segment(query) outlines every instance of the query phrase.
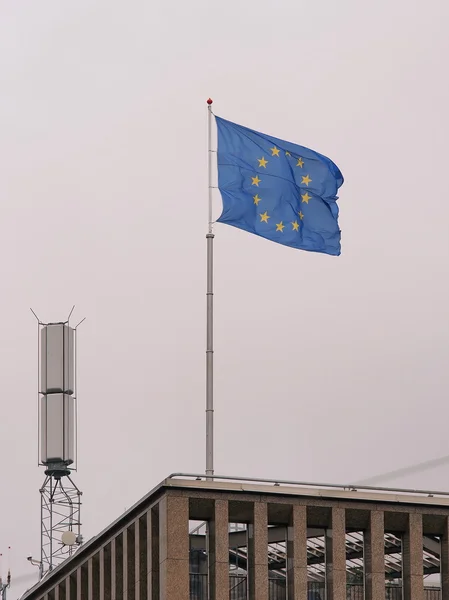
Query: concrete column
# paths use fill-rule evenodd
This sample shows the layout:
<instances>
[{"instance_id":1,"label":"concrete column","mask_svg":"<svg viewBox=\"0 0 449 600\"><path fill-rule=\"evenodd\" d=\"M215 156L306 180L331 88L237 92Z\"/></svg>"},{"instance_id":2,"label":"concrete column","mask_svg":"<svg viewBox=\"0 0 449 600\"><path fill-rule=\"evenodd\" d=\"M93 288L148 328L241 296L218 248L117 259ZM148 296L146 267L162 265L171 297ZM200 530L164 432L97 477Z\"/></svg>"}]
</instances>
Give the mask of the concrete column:
<instances>
[{"instance_id":1,"label":"concrete column","mask_svg":"<svg viewBox=\"0 0 449 600\"><path fill-rule=\"evenodd\" d=\"M76 578L77 600L83 600L82 595L82 570L80 565L77 569L76 574Z\"/></svg>"},{"instance_id":2,"label":"concrete column","mask_svg":"<svg viewBox=\"0 0 449 600\"><path fill-rule=\"evenodd\" d=\"M99 554L99 600L105 600L105 563L104 565L105 559L105 555L104 548L101 548Z\"/></svg>"},{"instance_id":3,"label":"concrete column","mask_svg":"<svg viewBox=\"0 0 449 600\"><path fill-rule=\"evenodd\" d=\"M135 526L134 533L134 559L135 585L135 589L134 600L140 600L140 581L141 577L140 570L140 519L136 519L134 526Z\"/></svg>"},{"instance_id":4,"label":"concrete column","mask_svg":"<svg viewBox=\"0 0 449 600\"><path fill-rule=\"evenodd\" d=\"M70 598L67 600L73 600L71 599L77 600L77 570L75 570L67 577L70 581L70 591L71 589Z\"/></svg>"},{"instance_id":5,"label":"concrete column","mask_svg":"<svg viewBox=\"0 0 449 600\"><path fill-rule=\"evenodd\" d=\"M92 558L92 572L91 576L92 580L92 594L93 600L100 600L100 581L99 583L100 575L100 552L98 551Z\"/></svg>"},{"instance_id":6,"label":"concrete column","mask_svg":"<svg viewBox=\"0 0 449 600\"><path fill-rule=\"evenodd\" d=\"M124 600L124 558L126 547L126 530L118 534L115 538L115 597L113 594L113 600Z\"/></svg>"},{"instance_id":7,"label":"concrete column","mask_svg":"<svg viewBox=\"0 0 449 600\"><path fill-rule=\"evenodd\" d=\"M93 562L92 558L89 558L88 563L88 596L87 600L94 600L93 593Z\"/></svg>"},{"instance_id":8,"label":"concrete column","mask_svg":"<svg viewBox=\"0 0 449 600\"><path fill-rule=\"evenodd\" d=\"M365 600L385 600L385 552L384 529L384 512L376 510L370 512L370 518L368 530L364 534L364 558L365 580Z\"/></svg>"},{"instance_id":9,"label":"concrete column","mask_svg":"<svg viewBox=\"0 0 449 600\"><path fill-rule=\"evenodd\" d=\"M70 575L66 577L65 581L66 599L67 600L71 600L71 590L70 586L71 582ZM102 600L101 598L100 600Z\"/></svg>"},{"instance_id":10,"label":"concrete column","mask_svg":"<svg viewBox=\"0 0 449 600\"><path fill-rule=\"evenodd\" d=\"M54 600L60 600L60 589L59 585L56 585L54 589Z\"/></svg>"},{"instance_id":11,"label":"concrete column","mask_svg":"<svg viewBox=\"0 0 449 600\"><path fill-rule=\"evenodd\" d=\"M123 600L128 600L128 532L125 528L122 535L123 544L122 548L122 580Z\"/></svg>"},{"instance_id":12,"label":"concrete column","mask_svg":"<svg viewBox=\"0 0 449 600\"><path fill-rule=\"evenodd\" d=\"M148 561L148 554L149 550L147 540L147 512L139 518L138 535L138 540L139 552L136 547L136 559L139 563L139 587L140 591L138 595L136 590L136 600L151 600L148 593L148 579L150 576L147 563Z\"/></svg>"},{"instance_id":13,"label":"concrete column","mask_svg":"<svg viewBox=\"0 0 449 600\"><path fill-rule=\"evenodd\" d=\"M422 515L417 513L410 513L409 516L407 530L403 538L403 546L402 550L403 564L403 600L424 600L423 561L423 530Z\"/></svg>"},{"instance_id":14,"label":"concrete column","mask_svg":"<svg viewBox=\"0 0 449 600\"><path fill-rule=\"evenodd\" d=\"M307 518L306 507L294 505L292 511L290 522L287 529L287 570L288 600L304 600L307 596Z\"/></svg>"},{"instance_id":15,"label":"concrete column","mask_svg":"<svg viewBox=\"0 0 449 600\"><path fill-rule=\"evenodd\" d=\"M135 552L136 546L136 540L135 536L136 532L136 521L131 523L126 532L127 542L127 550L126 554L127 560L127 598L129 600L136 600L136 556Z\"/></svg>"},{"instance_id":16,"label":"concrete column","mask_svg":"<svg viewBox=\"0 0 449 600\"><path fill-rule=\"evenodd\" d=\"M116 597L112 593L112 557L111 559L112 551L112 543L109 543L104 549L104 559L103 563L104 569L104 600L111 600Z\"/></svg>"},{"instance_id":17,"label":"concrete column","mask_svg":"<svg viewBox=\"0 0 449 600\"><path fill-rule=\"evenodd\" d=\"M345 510L334 506L331 510L331 519L330 526L326 531L326 580L327 600L346 600L346 557L345 534Z\"/></svg>"},{"instance_id":18,"label":"concrete column","mask_svg":"<svg viewBox=\"0 0 449 600\"><path fill-rule=\"evenodd\" d=\"M114 537L111 541L111 581L110 588L111 600L116 600L117 597L116 592L117 587L116 586L116 578L117 580L116 571L116 540Z\"/></svg>"},{"instance_id":19,"label":"concrete column","mask_svg":"<svg viewBox=\"0 0 449 600\"><path fill-rule=\"evenodd\" d=\"M171 496L167 494L159 503L159 544L160 600L190 600L189 561L189 498L183 497Z\"/></svg>"},{"instance_id":20,"label":"concrete column","mask_svg":"<svg viewBox=\"0 0 449 600\"><path fill-rule=\"evenodd\" d=\"M229 600L229 530L228 501L224 500L216 500L215 502L213 519L209 523L209 585L210 593L209 600Z\"/></svg>"},{"instance_id":21,"label":"concrete column","mask_svg":"<svg viewBox=\"0 0 449 600\"><path fill-rule=\"evenodd\" d=\"M269 600L268 591L268 525L267 504L262 502L255 502L254 505L253 519L248 528L248 567L249 589L249 600Z\"/></svg>"},{"instance_id":22,"label":"concrete column","mask_svg":"<svg viewBox=\"0 0 449 600\"><path fill-rule=\"evenodd\" d=\"M152 529L152 523L153 521L151 508L146 515L146 540L147 554L146 561L147 583L147 596L148 600L156 600L156 598L152 591L153 587L152 577L153 565L153 549L152 544L153 540ZM159 557L157 557L157 568L158 566L157 574L159 571ZM158 525L156 531L158 536ZM159 593L157 590L157 600ZM157 550L158 548L158 542L157 544Z\"/></svg>"},{"instance_id":23,"label":"concrete column","mask_svg":"<svg viewBox=\"0 0 449 600\"><path fill-rule=\"evenodd\" d=\"M441 600L449 600L449 519L445 518L443 534L441 537L441 555L440 559L441 585L442 589L441 594Z\"/></svg>"},{"instance_id":24,"label":"concrete column","mask_svg":"<svg viewBox=\"0 0 449 600\"><path fill-rule=\"evenodd\" d=\"M147 549L147 596L148 600L160 600L160 562L159 541L160 537L159 528L159 508L158 506L151 509L147 512L147 543L146 541Z\"/></svg>"}]
</instances>

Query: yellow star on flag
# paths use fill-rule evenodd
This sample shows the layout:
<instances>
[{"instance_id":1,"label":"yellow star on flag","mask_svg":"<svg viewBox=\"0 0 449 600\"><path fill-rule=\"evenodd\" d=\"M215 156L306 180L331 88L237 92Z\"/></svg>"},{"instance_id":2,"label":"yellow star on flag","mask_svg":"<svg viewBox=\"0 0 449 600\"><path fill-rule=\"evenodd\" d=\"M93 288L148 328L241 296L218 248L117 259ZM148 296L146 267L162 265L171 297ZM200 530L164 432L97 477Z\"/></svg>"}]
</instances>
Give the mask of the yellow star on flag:
<instances>
[{"instance_id":1,"label":"yellow star on flag","mask_svg":"<svg viewBox=\"0 0 449 600\"><path fill-rule=\"evenodd\" d=\"M262 222L268 223L268 219L271 218L268 214L266 210L265 213L261 213L260 215L261 221Z\"/></svg>"},{"instance_id":2,"label":"yellow star on flag","mask_svg":"<svg viewBox=\"0 0 449 600\"><path fill-rule=\"evenodd\" d=\"M285 156L291 156L290 152L286 151L285 154Z\"/></svg>"},{"instance_id":3,"label":"yellow star on flag","mask_svg":"<svg viewBox=\"0 0 449 600\"><path fill-rule=\"evenodd\" d=\"M261 167L266 168L266 166L268 162L263 156L261 159L257 159L259 163L259 167Z\"/></svg>"},{"instance_id":4,"label":"yellow star on flag","mask_svg":"<svg viewBox=\"0 0 449 600\"><path fill-rule=\"evenodd\" d=\"M276 231L284 232L283 231L284 227L285 229L285 224L284 226L282 220L280 223L276 224Z\"/></svg>"},{"instance_id":5,"label":"yellow star on flag","mask_svg":"<svg viewBox=\"0 0 449 600\"><path fill-rule=\"evenodd\" d=\"M312 183L312 179L308 176L310 175L305 175L307 176L302 176L302 183L306 184L308 186L311 181Z\"/></svg>"},{"instance_id":6,"label":"yellow star on flag","mask_svg":"<svg viewBox=\"0 0 449 600\"><path fill-rule=\"evenodd\" d=\"M272 153L272 156L278 156L279 158L279 154L280 150L276 147L275 146L271 148L270 149Z\"/></svg>"},{"instance_id":7,"label":"yellow star on flag","mask_svg":"<svg viewBox=\"0 0 449 600\"><path fill-rule=\"evenodd\" d=\"M292 222L292 227L294 231L298 231L299 229L299 224L296 220L295 222Z\"/></svg>"},{"instance_id":8,"label":"yellow star on flag","mask_svg":"<svg viewBox=\"0 0 449 600\"><path fill-rule=\"evenodd\" d=\"M312 197L306 191L306 193L301 195L302 201L304 203L308 204L309 201Z\"/></svg>"},{"instance_id":9,"label":"yellow star on flag","mask_svg":"<svg viewBox=\"0 0 449 600\"><path fill-rule=\"evenodd\" d=\"M259 186L259 184L261 181L261 179L256 175L255 177L251 177L252 181L252 185Z\"/></svg>"},{"instance_id":10,"label":"yellow star on flag","mask_svg":"<svg viewBox=\"0 0 449 600\"><path fill-rule=\"evenodd\" d=\"M261 199L258 195L257 193L255 196L253 196L254 203L257 207L258 205L261 200Z\"/></svg>"},{"instance_id":11,"label":"yellow star on flag","mask_svg":"<svg viewBox=\"0 0 449 600\"><path fill-rule=\"evenodd\" d=\"M303 159L300 157L299 156L297 163L296 167L297 166L299 166L301 168L303 167L304 163Z\"/></svg>"},{"instance_id":12,"label":"yellow star on flag","mask_svg":"<svg viewBox=\"0 0 449 600\"><path fill-rule=\"evenodd\" d=\"M303 221L304 215L300 210L298 214L301 221L302 219Z\"/></svg>"}]
</instances>

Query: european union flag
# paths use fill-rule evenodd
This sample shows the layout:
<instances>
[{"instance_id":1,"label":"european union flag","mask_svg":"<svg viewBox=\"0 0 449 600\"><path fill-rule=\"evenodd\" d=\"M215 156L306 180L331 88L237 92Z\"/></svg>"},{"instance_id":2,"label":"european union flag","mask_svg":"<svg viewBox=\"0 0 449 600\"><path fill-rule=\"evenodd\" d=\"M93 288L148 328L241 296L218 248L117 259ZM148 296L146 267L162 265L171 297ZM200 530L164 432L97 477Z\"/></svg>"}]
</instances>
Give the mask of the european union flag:
<instances>
[{"instance_id":1,"label":"european union flag","mask_svg":"<svg viewBox=\"0 0 449 600\"><path fill-rule=\"evenodd\" d=\"M225 223L291 247L339 256L341 235L338 223L337 189L343 184L343 177L338 167L328 158L312 150L250 129L216 117L218 132L218 184L223 200L223 211L218 221Z\"/></svg>"}]
</instances>

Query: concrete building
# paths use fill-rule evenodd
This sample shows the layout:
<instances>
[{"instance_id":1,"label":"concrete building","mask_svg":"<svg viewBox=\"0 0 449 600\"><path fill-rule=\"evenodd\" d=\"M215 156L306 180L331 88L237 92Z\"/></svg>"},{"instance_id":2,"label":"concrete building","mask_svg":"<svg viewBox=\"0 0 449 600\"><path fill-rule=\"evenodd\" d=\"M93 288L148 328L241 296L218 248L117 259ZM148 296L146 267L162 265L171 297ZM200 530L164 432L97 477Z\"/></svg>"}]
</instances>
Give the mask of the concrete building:
<instances>
[{"instance_id":1,"label":"concrete building","mask_svg":"<svg viewBox=\"0 0 449 600\"><path fill-rule=\"evenodd\" d=\"M280 482L216 478L212 481L192 475L173 475L162 482L128 511L51 572L40 582L21 597L25 600L363 600L449 600L449 494L367 489ZM430 575L437 579L438 587L425 585Z\"/></svg>"}]
</instances>

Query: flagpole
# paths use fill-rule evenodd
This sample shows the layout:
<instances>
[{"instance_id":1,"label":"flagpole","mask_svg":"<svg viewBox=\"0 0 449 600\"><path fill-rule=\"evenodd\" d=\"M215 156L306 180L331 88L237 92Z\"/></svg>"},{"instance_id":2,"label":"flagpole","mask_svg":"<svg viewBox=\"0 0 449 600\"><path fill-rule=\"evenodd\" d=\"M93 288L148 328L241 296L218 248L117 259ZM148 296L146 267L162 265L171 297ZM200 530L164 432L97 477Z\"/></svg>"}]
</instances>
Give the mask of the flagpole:
<instances>
[{"instance_id":1,"label":"flagpole","mask_svg":"<svg viewBox=\"0 0 449 600\"><path fill-rule=\"evenodd\" d=\"M208 107L208 232L206 236L207 246L207 289L206 293L207 303L206 364L206 475L208 479L212 479L214 474L214 424L213 419L214 415L213 392L213 295L213 244L214 236L213 231L212 206L212 101L209 97L207 101Z\"/></svg>"}]
</instances>

